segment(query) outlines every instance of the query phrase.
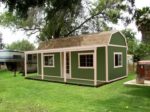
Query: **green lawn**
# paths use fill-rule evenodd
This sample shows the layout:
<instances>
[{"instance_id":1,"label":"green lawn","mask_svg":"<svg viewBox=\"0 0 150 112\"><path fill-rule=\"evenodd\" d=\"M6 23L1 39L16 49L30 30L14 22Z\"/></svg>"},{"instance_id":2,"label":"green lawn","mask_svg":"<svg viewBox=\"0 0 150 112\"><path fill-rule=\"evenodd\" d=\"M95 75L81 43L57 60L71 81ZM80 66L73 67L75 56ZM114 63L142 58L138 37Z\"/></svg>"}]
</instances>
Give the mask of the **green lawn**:
<instances>
[{"instance_id":1,"label":"green lawn","mask_svg":"<svg viewBox=\"0 0 150 112\"><path fill-rule=\"evenodd\" d=\"M0 112L149 112L150 110L150 89L148 88L138 88L124 87L123 82L127 81L134 78L135 76L130 74L128 78L109 84L97 88L91 87L87 87L74 85L70 85L57 83L46 82L31 80L24 79L20 74L17 74L17 77L13 77L13 73L12 72L4 71L0 71Z\"/></svg>"}]
</instances>

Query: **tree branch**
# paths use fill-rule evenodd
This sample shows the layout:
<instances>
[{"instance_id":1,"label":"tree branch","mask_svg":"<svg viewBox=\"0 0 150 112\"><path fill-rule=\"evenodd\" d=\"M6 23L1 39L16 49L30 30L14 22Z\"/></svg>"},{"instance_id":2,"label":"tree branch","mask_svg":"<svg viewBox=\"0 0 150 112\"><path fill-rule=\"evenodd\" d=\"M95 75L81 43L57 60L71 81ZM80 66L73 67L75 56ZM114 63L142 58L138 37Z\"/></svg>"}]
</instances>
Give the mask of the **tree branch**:
<instances>
[{"instance_id":1,"label":"tree branch","mask_svg":"<svg viewBox=\"0 0 150 112\"><path fill-rule=\"evenodd\" d=\"M64 34L65 37L68 36L78 29L80 28L86 23L95 17L101 14L104 15L104 13L99 12L94 15L88 18L77 27L75 28L65 35ZM104 16L103 15L103 17L104 17Z\"/></svg>"}]
</instances>

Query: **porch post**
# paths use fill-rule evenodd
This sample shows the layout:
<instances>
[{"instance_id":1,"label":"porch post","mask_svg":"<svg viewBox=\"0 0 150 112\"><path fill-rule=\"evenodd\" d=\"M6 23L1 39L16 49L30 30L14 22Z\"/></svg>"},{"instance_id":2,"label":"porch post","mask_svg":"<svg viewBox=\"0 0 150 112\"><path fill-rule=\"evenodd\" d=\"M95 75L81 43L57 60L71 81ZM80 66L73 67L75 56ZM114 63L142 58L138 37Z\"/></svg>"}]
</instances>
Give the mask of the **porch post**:
<instances>
[{"instance_id":1,"label":"porch post","mask_svg":"<svg viewBox=\"0 0 150 112\"><path fill-rule=\"evenodd\" d=\"M64 52L64 71L63 69L64 73L64 82L68 81L66 79L66 52Z\"/></svg>"},{"instance_id":2,"label":"porch post","mask_svg":"<svg viewBox=\"0 0 150 112\"><path fill-rule=\"evenodd\" d=\"M25 56L24 65L24 69L25 77L27 77L27 54L25 52Z\"/></svg>"},{"instance_id":3,"label":"porch post","mask_svg":"<svg viewBox=\"0 0 150 112\"><path fill-rule=\"evenodd\" d=\"M97 86L97 48L95 48L94 51L94 86Z\"/></svg>"},{"instance_id":4,"label":"porch post","mask_svg":"<svg viewBox=\"0 0 150 112\"><path fill-rule=\"evenodd\" d=\"M43 53L41 53L41 79L43 80L44 79L44 75L43 66L44 62L43 64Z\"/></svg>"},{"instance_id":5,"label":"porch post","mask_svg":"<svg viewBox=\"0 0 150 112\"><path fill-rule=\"evenodd\" d=\"M105 52L106 62L105 60L106 68L106 82L108 82L108 46L106 46L105 48Z\"/></svg>"}]
</instances>

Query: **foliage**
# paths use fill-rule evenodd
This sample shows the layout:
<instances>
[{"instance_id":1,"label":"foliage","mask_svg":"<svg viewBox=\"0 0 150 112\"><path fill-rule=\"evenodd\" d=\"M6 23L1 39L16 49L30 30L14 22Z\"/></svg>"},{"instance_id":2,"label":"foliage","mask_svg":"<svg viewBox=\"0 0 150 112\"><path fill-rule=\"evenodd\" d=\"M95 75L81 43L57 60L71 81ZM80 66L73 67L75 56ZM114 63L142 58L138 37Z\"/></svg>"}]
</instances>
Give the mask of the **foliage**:
<instances>
[{"instance_id":1,"label":"foliage","mask_svg":"<svg viewBox=\"0 0 150 112\"><path fill-rule=\"evenodd\" d=\"M138 43L135 37L135 34L137 34L130 29L124 29L126 30L122 30L122 32L126 38L127 39L128 47L128 53L130 54L134 54L136 49L137 49L138 45Z\"/></svg>"},{"instance_id":2,"label":"foliage","mask_svg":"<svg viewBox=\"0 0 150 112\"><path fill-rule=\"evenodd\" d=\"M135 38L135 34L137 34L130 29L126 29L121 32L125 35L125 36L127 40L128 46L128 52L129 54L133 54L134 58L135 63L136 62L140 60L149 55L150 55L150 44L148 43L140 42Z\"/></svg>"},{"instance_id":3,"label":"foliage","mask_svg":"<svg viewBox=\"0 0 150 112\"><path fill-rule=\"evenodd\" d=\"M145 7L141 9L137 9L135 12L134 16L136 21L136 25L137 25L139 30L142 31L143 30L147 30L146 27L147 29L150 25L150 7Z\"/></svg>"},{"instance_id":4,"label":"foliage","mask_svg":"<svg viewBox=\"0 0 150 112\"><path fill-rule=\"evenodd\" d=\"M134 17L136 21L136 25L137 25L139 31L141 31L142 35L142 41L145 43L150 43L150 26L149 28L150 24L150 7L145 7L141 9L137 9L135 12Z\"/></svg>"},{"instance_id":5,"label":"foliage","mask_svg":"<svg viewBox=\"0 0 150 112\"><path fill-rule=\"evenodd\" d=\"M22 39L24 40L14 42L11 44L6 46L7 49L14 50L24 51L33 50L35 49L35 46L27 40L26 40Z\"/></svg>"},{"instance_id":6,"label":"foliage","mask_svg":"<svg viewBox=\"0 0 150 112\"><path fill-rule=\"evenodd\" d=\"M85 10L83 10L85 5L85 4L82 2L86 0L30 0L18 1L6 0L2 0L3 3L5 3L11 13L12 16L15 17L15 21L18 21L12 23L19 27L16 28L22 28L26 30L27 31L31 31L32 34L36 28L36 32L40 32L39 36L37 37L41 40L47 40L53 37L56 38L63 36L73 35L76 34L80 34L78 33L83 31L78 29L82 29L82 27L87 26L88 26L88 33L90 30L94 32L99 31L104 28L104 29L108 29L107 24L109 23L107 22L117 23L120 18L123 21L127 20L126 21L125 23L129 23L130 19L130 18L122 16L122 13L126 12L133 13L134 0L99 0L94 3L95 4L89 3L86 9L90 12L90 15L85 15ZM32 17L29 12L35 9L41 9L39 10L35 10ZM13 19L8 19L8 23ZM2 22L3 17L2 15L1 20ZM27 24L23 25L21 25L25 23ZM19 24L17 24L18 22L19 20ZM8 24L11 25L13 24Z\"/></svg>"},{"instance_id":7,"label":"foliage","mask_svg":"<svg viewBox=\"0 0 150 112\"><path fill-rule=\"evenodd\" d=\"M136 50L135 49L134 57L135 61L138 61L144 58L145 57L150 55L150 44L149 43L145 43L141 42L138 46Z\"/></svg>"}]
</instances>

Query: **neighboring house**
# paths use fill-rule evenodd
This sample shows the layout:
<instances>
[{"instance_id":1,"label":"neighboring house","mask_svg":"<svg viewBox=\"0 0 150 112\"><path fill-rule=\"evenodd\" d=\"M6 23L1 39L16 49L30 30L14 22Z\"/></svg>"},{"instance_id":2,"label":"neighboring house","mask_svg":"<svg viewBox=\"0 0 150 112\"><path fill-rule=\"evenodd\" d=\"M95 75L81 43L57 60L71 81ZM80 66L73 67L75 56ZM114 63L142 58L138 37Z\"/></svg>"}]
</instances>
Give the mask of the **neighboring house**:
<instances>
[{"instance_id":1,"label":"neighboring house","mask_svg":"<svg viewBox=\"0 0 150 112\"><path fill-rule=\"evenodd\" d=\"M87 85L96 86L100 85L104 83L108 83L126 77L128 72L127 69L127 45L126 38L119 32L107 31L109 32L104 32L95 34L76 36L78 37L73 37L54 39L47 41L41 43L38 50L30 51L25 52L25 76L28 78L42 80L61 82L67 83L80 84ZM27 57L31 54L37 54L37 60L38 76L31 76L27 74Z\"/></svg>"}]
</instances>

